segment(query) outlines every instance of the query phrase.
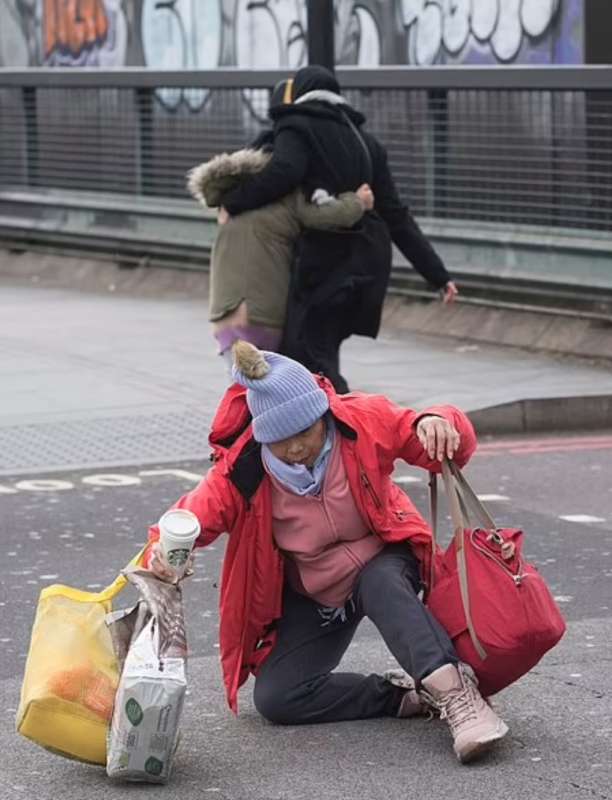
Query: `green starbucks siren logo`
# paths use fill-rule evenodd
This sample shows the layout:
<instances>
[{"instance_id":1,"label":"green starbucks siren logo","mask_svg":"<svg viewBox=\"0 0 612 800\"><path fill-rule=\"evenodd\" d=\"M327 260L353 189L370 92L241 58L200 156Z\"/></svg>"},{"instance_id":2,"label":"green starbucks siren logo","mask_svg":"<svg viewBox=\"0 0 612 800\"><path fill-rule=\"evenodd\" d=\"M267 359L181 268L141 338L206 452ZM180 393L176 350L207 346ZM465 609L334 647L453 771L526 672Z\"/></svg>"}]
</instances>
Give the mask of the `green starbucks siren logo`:
<instances>
[{"instance_id":1,"label":"green starbucks siren logo","mask_svg":"<svg viewBox=\"0 0 612 800\"><path fill-rule=\"evenodd\" d=\"M160 775L163 769L163 762L151 755L147 760L144 767L146 773L156 776Z\"/></svg>"},{"instance_id":2,"label":"green starbucks siren logo","mask_svg":"<svg viewBox=\"0 0 612 800\"><path fill-rule=\"evenodd\" d=\"M132 725L137 726L142 722L143 716L143 712L138 702L134 698L130 698L127 702L125 706L125 711L128 718Z\"/></svg>"},{"instance_id":3,"label":"green starbucks siren logo","mask_svg":"<svg viewBox=\"0 0 612 800\"><path fill-rule=\"evenodd\" d=\"M188 549L181 549L177 548L170 551L167 556L167 559L171 566L182 566L186 562L189 557L191 551Z\"/></svg>"}]
</instances>

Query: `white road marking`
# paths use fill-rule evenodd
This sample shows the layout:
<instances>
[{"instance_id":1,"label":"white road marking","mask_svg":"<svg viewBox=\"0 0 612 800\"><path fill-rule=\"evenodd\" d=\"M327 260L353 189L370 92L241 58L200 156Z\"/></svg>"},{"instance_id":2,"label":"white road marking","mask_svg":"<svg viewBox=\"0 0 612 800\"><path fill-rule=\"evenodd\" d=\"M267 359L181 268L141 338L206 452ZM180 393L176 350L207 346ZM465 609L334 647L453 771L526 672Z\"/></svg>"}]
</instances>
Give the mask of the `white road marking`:
<instances>
[{"instance_id":1,"label":"white road marking","mask_svg":"<svg viewBox=\"0 0 612 800\"><path fill-rule=\"evenodd\" d=\"M399 485L415 483L421 483L422 479L418 477L408 476L399 476L393 480L394 482Z\"/></svg>"},{"instance_id":2,"label":"white road marking","mask_svg":"<svg viewBox=\"0 0 612 800\"><path fill-rule=\"evenodd\" d=\"M177 477L182 478L196 482L200 482L204 476L199 474L179 469L166 469L164 470L148 470L140 471L138 475L144 476L167 475L171 475Z\"/></svg>"},{"instance_id":3,"label":"white road marking","mask_svg":"<svg viewBox=\"0 0 612 800\"><path fill-rule=\"evenodd\" d=\"M34 479L32 480L22 480L15 484L16 489L24 491L61 491L74 488L74 484L68 481L62 480L40 479Z\"/></svg>"},{"instance_id":4,"label":"white road marking","mask_svg":"<svg viewBox=\"0 0 612 800\"><path fill-rule=\"evenodd\" d=\"M21 492L55 492L78 488L74 482L57 479L38 478L18 481L12 486L0 485L0 495L11 495ZM99 491L103 488L109 488L133 486L138 486L142 484L141 478L134 474L109 473L98 473L82 477L80 482ZM180 469L160 469L158 470L143 470L138 473L141 477L170 476L199 484L204 475ZM58 502L55 498L50 498L48 502ZM407 481L419 481L416 477Z\"/></svg>"},{"instance_id":5,"label":"white road marking","mask_svg":"<svg viewBox=\"0 0 612 800\"><path fill-rule=\"evenodd\" d=\"M478 499L484 502L503 502L511 500L509 497L504 495L498 494L478 494Z\"/></svg>"},{"instance_id":6,"label":"white road marking","mask_svg":"<svg viewBox=\"0 0 612 800\"><path fill-rule=\"evenodd\" d=\"M554 600L558 603L567 603L572 602L574 598L573 596L565 595L556 595L555 597L554 595Z\"/></svg>"},{"instance_id":7,"label":"white road marking","mask_svg":"<svg viewBox=\"0 0 612 800\"><path fill-rule=\"evenodd\" d=\"M569 522L584 523L606 522L606 519L586 514L576 514L574 515L562 515L558 518Z\"/></svg>"},{"instance_id":8,"label":"white road marking","mask_svg":"<svg viewBox=\"0 0 612 800\"><path fill-rule=\"evenodd\" d=\"M136 485L140 485L142 482L140 478L135 476L116 474L98 474L94 475L88 476L82 478L83 484L105 487L114 487Z\"/></svg>"}]
</instances>

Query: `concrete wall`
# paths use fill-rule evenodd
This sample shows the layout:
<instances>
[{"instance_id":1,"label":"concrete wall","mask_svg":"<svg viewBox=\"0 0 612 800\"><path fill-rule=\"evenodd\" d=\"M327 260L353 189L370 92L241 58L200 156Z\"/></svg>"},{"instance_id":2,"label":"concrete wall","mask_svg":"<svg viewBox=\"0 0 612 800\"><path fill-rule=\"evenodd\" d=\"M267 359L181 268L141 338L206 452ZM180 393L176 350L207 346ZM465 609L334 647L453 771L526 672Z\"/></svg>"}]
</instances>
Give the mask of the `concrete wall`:
<instances>
[{"instance_id":1,"label":"concrete wall","mask_svg":"<svg viewBox=\"0 0 612 800\"><path fill-rule=\"evenodd\" d=\"M0 0L0 66L101 66L145 65L154 68L213 68L217 66L264 67L297 67L305 62L306 0L173 0L163 3L149 0ZM338 63L368 66L380 64L487 63L583 63L583 27L584 0L336 0L336 48Z\"/></svg>"}]
</instances>

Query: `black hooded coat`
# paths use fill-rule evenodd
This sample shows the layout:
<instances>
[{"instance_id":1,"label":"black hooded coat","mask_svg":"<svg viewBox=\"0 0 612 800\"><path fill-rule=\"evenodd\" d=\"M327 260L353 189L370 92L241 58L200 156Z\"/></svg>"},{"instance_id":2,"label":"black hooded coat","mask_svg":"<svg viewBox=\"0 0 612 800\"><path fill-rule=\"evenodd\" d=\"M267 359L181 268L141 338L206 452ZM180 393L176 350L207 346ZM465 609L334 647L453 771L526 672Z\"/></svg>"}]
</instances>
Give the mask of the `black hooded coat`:
<instances>
[{"instance_id":1,"label":"black hooded coat","mask_svg":"<svg viewBox=\"0 0 612 800\"><path fill-rule=\"evenodd\" d=\"M428 283L439 289L451 279L445 267L400 199L388 167L386 150L375 137L361 129L365 117L347 104L334 102L334 95L339 96L340 88L334 76L322 67L312 66L297 71L293 87L293 101L310 94L304 102L273 105L269 111L274 124L273 158L265 169L242 183L223 197L223 204L231 216L270 203L301 186L308 197L318 187L332 194L356 190L364 181L372 185L376 207L352 230L328 232L306 231L298 242L293 284L287 318L293 330L287 330L290 340L305 323L310 307L345 316L345 337L354 333L373 337L377 335L391 267L391 239Z\"/></svg>"}]
</instances>

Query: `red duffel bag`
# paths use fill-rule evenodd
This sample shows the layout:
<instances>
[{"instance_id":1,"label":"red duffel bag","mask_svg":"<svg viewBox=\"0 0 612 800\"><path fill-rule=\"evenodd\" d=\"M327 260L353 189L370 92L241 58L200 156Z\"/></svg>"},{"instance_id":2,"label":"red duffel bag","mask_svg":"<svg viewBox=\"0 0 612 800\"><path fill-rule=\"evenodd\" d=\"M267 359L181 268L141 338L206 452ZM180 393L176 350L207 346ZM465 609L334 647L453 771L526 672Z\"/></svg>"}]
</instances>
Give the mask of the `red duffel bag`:
<instances>
[{"instance_id":1,"label":"red duffel bag","mask_svg":"<svg viewBox=\"0 0 612 800\"><path fill-rule=\"evenodd\" d=\"M533 668L548 650L555 646L565 632L565 622L544 580L535 567L525 561L522 553L523 533L520 529L498 528L456 465L445 460L442 471L454 528L454 536L441 561L441 568L427 600L429 609L450 635L459 658L473 668L479 681L479 688L483 696L490 696L503 689ZM434 546L437 514L436 479L433 473L430 481ZM468 509L482 527L470 528Z\"/></svg>"}]
</instances>

